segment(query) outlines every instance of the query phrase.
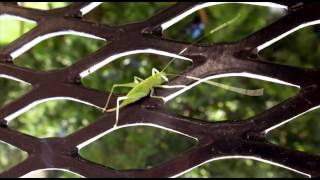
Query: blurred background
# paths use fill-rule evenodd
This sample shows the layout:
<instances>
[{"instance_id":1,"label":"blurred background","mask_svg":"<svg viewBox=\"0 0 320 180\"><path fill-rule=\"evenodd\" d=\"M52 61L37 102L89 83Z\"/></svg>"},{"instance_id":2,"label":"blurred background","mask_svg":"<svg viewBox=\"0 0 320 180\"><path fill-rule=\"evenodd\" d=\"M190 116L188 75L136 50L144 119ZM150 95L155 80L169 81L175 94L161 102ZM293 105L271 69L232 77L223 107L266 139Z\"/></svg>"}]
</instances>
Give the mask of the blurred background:
<instances>
[{"instance_id":1,"label":"blurred background","mask_svg":"<svg viewBox=\"0 0 320 180\"><path fill-rule=\"evenodd\" d=\"M219 79L214 81L233 86L250 89L264 88L265 94L259 97L251 97L238 94L206 84L202 84L186 92L167 103L166 107L174 113L207 121L244 120L262 112L297 94L300 89L258 80L240 77L229 77ZM193 139L156 128L140 126L120 129L105 136L80 150L81 156L89 160L117 169L149 168L160 164L191 148L196 143ZM231 3L206 8L196 12L164 31L164 38L187 42L195 42L213 29L239 15L238 20L217 32L203 38L198 44L207 44L238 41L273 22L285 15L285 11L267 7ZM40 104L12 121L8 125L14 129L30 135L42 138L47 137L64 137L96 121L103 114L100 110L80 103L64 100L56 100ZM71 35L65 35L45 40L17 58L14 63L18 66L44 71L48 71L67 67L109 43L107 42ZM299 30L259 52L259 56L262 60L280 64L309 68L318 68L320 55L320 27L316 25ZM148 54L139 54L123 57L111 63L92 74L82 79L82 84L87 87L104 91L110 91L113 84L132 82L135 75L144 78L149 77L152 68L162 69L171 58L158 55ZM291 171L264 163L246 159L235 160L221 160L205 164L185 173L180 177L298 177L304 177ZM318 154L318 150L320 133L317 129L320 125L318 118L320 114L318 109L305 114L286 124L268 133L268 140L273 143L288 148ZM85 20L114 26L143 21L162 10L174 4L167 2L145 2L143 3L103 3L85 16ZM4 47L36 26L36 24L5 18L0 18L0 48ZM31 90L31 86L6 79L0 78L0 106L2 107L22 96ZM27 153L0 141L0 172L7 170L26 159ZM70 4L65 2L45 3L25 3L20 6L45 10L64 7ZM82 177L72 173L61 171L36 171L37 177ZM168 72L177 74L192 66L189 62L178 60L169 66ZM116 93L127 93L129 88L116 89ZM34 173L28 176L36 176Z\"/></svg>"}]
</instances>

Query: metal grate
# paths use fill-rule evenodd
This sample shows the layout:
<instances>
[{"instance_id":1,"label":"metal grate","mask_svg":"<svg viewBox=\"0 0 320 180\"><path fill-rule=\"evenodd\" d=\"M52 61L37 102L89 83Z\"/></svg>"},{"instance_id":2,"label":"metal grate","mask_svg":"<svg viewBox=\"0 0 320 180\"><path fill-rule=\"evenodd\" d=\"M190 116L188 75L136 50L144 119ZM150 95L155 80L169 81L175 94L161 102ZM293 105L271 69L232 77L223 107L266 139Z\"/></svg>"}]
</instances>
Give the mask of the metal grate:
<instances>
[{"instance_id":1,"label":"metal grate","mask_svg":"<svg viewBox=\"0 0 320 180\"><path fill-rule=\"evenodd\" d=\"M162 31L187 15L197 10L217 3L204 3L192 2L188 3L178 3L147 20L143 22L113 27L84 21L82 16L94 8L99 3L74 3L68 7L45 11L26 8L21 7L14 3L0 3L0 15L9 15L21 17L37 22L36 28L22 36L17 40L0 50L0 75L21 80L32 84L33 88L31 92L0 109L1 126L0 131L0 140L13 145L29 153L28 159L0 175L0 177L18 177L39 169L55 168L68 170L87 177L169 177L176 176L190 169L209 161L230 158L249 158L268 162L274 165L284 167L311 177L320 176L320 156L310 154L289 149L268 143L265 138L268 131L320 105L320 71L274 64L267 62L260 61L256 55L258 51L301 27L319 23L320 17L320 3L268 3L264 5L287 6L288 14L279 20L263 29L236 43L218 44L207 46L192 45L182 56L192 59L194 63L193 67L184 74L200 77L217 77L217 75L237 75L266 80L274 80L291 85L299 86L302 90L294 97L290 98L274 107L247 120L238 122L228 121L217 123L194 121L187 117L176 116L165 111L161 101L149 98L144 99L121 110L118 127L146 124L175 131L198 139L198 143L193 148L171 160L153 168L138 170L116 170L93 163L79 156L78 149L114 130L115 113L106 113L96 122L64 138L50 138L40 139L20 133L7 127L8 122L29 109L36 104L54 98L70 99L102 108L105 104L108 93L85 88L81 83L80 79L105 65L118 56L139 51L150 52L150 48L158 53L165 52L176 54L190 44L163 39L161 35ZM46 37L69 33L77 33L85 36L108 40L108 45L81 60L75 64L61 70L41 72L15 66L11 61ZM170 82L170 85L187 85L194 81L183 77L179 77ZM167 96L174 91L163 90L156 92L163 96ZM116 96L112 96L111 105L115 105ZM134 46L127 43L128 41L135 42Z\"/></svg>"}]
</instances>

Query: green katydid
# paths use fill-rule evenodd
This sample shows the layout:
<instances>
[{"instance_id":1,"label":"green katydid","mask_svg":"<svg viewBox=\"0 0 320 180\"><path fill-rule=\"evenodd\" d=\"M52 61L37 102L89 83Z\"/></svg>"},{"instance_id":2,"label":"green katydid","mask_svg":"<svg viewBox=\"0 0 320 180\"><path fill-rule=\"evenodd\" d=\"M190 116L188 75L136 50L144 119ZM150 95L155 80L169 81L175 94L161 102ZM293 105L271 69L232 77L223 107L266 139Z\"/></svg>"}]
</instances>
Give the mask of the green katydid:
<instances>
[{"instance_id":1,"label":"green katydid","mask_svg":"<svg viewBox=\"0 0 320 180\"><path fill-rule=\"evenodd\" d=\"M136 76L134 78L134 82L130 83L120 84L114 84L109 95L105 106L103 111L110 112L116 111L116 119L115 126L117 126L119 115L119 110L124 107L137 101L149 95L152 98L158 98L162 99L165 97L155 96L154 93L154 88L187 88L187 86L183 85L170 86L162 85L164 83L169 81L166 75L174 75L172 74L167 74L164 72L175 59L174 57L163 69L161 72L154 68L152 70L152 75L146 79L142 79ZM244 89L236 87L229 86L215 82L209 81L205 81L205 83L216 86L238 93L250 96L261 96L263 93L263 89L251 90ZM115 108L107 109L109 104L110 98L115 87L127 87L132 88L126 96L118 97L117 100L117 104ZM193 45L205 37L215 32L232 23L239 18L239 13L238 16L212 30L206 35L200 38L187 47L182 50L178 55L180 55L188 49L188 47ZM186 76L187 78L199 81L203 79L199 78L190 76ZM122 102L120 105L120 100ZM182 75L177 75L180 76Z\"/></svg>"}]
</instances>

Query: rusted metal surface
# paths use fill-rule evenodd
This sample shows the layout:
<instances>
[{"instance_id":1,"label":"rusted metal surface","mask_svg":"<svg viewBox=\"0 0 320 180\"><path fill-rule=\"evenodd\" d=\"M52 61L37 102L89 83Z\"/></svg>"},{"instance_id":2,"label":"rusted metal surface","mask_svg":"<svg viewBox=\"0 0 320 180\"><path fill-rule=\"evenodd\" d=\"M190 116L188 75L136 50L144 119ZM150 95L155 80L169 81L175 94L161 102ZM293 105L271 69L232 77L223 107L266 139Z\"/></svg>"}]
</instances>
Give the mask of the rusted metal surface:
<instances>
[{"instance_id":1,"label":"rusted metal surface","mask_svg":"<svg viewBox=\"0 0 320 180\"><path fill-rule=\"evenodd\" d=\"M0 50L0 74L17 78L30 83L33 87L31 92L0 109L0 140L13 145L29 153L28 159L0 175L0 177L17 177L22 176L34 170L50 168L66 169L87 177L169 177L177 175L210 160L231 157L252 157L268 161L314 177L320 176L320 156L297 151L271 144L266 141L266 134L267 130L315 107L320 105L320 71L263 62L255 55L259 46L281 35L302 24L315 21L320 19L320 3L277 3L288 6L288 14L274 23L258 31L238 42L225 44L215 44L208 46L191 45L182 55L194 60L194 66L184 74L200 77L230 73L240 73L244 72L273 78L302 87L300 92L295 96L249 119L241 121L226 121L218 123L195 121L188 117L183 117L170 114L164 110L162 101L146 98L121 110L119 121L119 126L141 123L152 124L177 131L198 139L198 144L186 152L169 161L149 169L129 170L116 170L93 163L79 156L78 149L91 139L111 130L115 122L115 113L106 113L96 122L64 138L51 138L41 139L23 134L7 127L7 120L14 118L13 114L36 101L56 97L64 97L77 99L101 108L105 105L109 93L85 88L80 81L80 74L113 55L130 51L150 48L176 54L190 44L165 39L161 37L161 25L202 3L189 2L191 3L178 3L143 22L113 27L84 21L81 10L91 3L74 3L68 7L45 11L20 7L13 3L0 3L0 15L7 14L26 18L37 22L37 26L32 30ZM68 30L86 33L108 40L108 45L65 69L46 72L41 72L15 66L12 61L23 52L21 48L38 37L48 34ZM179 77L170 82L171 85L187 85L194 81L183 77ZM174 91L162 90L158 94L165 96ZM111 102L114 106L117 96L112 96ZM135 42L134 46L126 42Z\"/></svg>"}]
</instances>

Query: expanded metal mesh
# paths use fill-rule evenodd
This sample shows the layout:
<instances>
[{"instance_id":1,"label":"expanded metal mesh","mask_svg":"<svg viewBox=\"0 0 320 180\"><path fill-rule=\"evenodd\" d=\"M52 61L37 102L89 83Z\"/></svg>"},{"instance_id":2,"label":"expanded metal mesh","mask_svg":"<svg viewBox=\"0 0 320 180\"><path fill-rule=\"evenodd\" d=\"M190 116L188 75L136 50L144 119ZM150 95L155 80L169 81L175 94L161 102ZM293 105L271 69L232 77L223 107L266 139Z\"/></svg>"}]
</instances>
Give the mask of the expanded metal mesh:
<instances>
[{"instance_id":1,"label":"expanded metal mesh","mask_svg":"<svg viewBox=\"0 0 320 180\"><path fill-rule=\"evenodd\" d=\"M17 79L32 84L33 89L22 97L0 109L1 126L0 131L0 140L15 146L27 152L29 156L25 161L2 173L0 177L20 177L34 170L55 168L68 170L87 177L169 177L176 176L190 169L209 161L230 158L249 158L268 162L274 165L284 167L311 177L320 176L320 156L281 147L267 142L266 137L267 132L312 109L316 108L320 103L320 74L318 70L301 68L275 64L259 60L256 55L258 51L301 27L319 23L320 15L320 4L295 2L281 3L260 3L263 5L287 7L288 13L284 17L238 42L205 46L193 45L164 39L161 34L162 31L194 11L217 3L205 3L192 2L188 3L178 3L145 21L138 23L111 27L106 25L83 21L82 16L100 4L94 3L74 3L67 7L45 11L21 7L14 3L0 3L0 15L11 15L37 22L37 26L17 40L0 50L0 76ZM198 139L198 144L189 150L162 164L148 169L130 170L117 170L94 163L82 158L78 153L79 149L108 133L114 130L115 113L106 113L96 122L64 138L47 138L41 139L21 133L7 127L8 122L37 104L55 98L76 100L102 109L105 104L109 93L86 88L80 83L81 78L93 72L118 57L138 51L164 53L179 54L187 45L189 49L180 55L194 60L193 67L183 74L199 77L205 77L223 75L237 75L266 80L271 80L300 87L299 94L249 119L241 121L227 121L216 123L195 121L188 117L177 116L164 110L162 101L150 98L146 98L122 109L120 114L118 128L126 126L143 125L148 125L171 130ZM107 40L109 44L65 69L46 72L42 72L20 67L13 64L14 59L44 39L52 36L72 33ZM169 85L188 85L194 81L182 76L171 81ZM177 90L158 90L157 94L167 96ZM115 105L117 96L112 96L111 106Z\"/></svg>"}]
</instances>

